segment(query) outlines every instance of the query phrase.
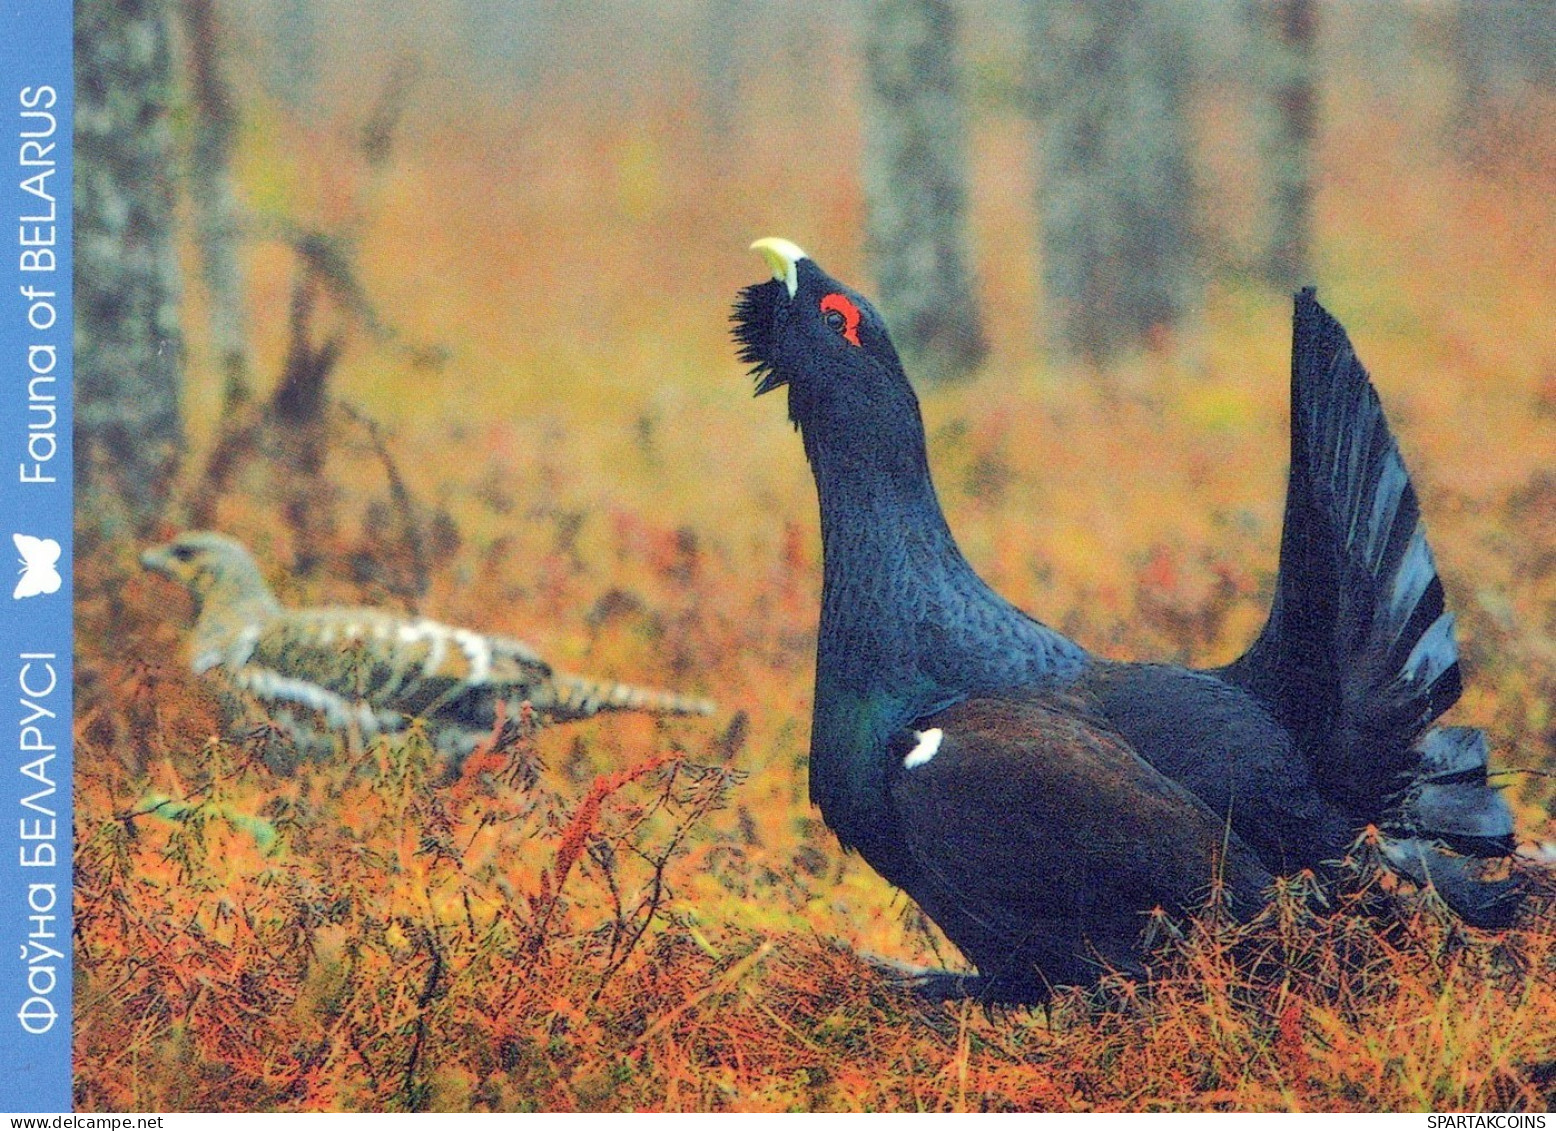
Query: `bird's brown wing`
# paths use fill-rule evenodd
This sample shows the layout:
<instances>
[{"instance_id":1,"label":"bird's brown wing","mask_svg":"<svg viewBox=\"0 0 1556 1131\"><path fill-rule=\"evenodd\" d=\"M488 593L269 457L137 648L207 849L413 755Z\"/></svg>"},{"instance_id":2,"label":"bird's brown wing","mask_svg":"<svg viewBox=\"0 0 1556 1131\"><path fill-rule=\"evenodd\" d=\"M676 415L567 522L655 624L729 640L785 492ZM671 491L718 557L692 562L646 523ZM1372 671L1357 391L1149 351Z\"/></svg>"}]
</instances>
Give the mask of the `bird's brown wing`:
<instances>
[{"instance_id":1,"label":"bird's brown wing","mask_svg":"<svg viewBox=\"0 0 1556 1131\"><path fill-rule=\"evenodd\" d=\"M891 791L899 828L920 879L913 892L926 911L984 974L1011 981L1062 984L1093 981L1099 965L1132 972L1141 969L1140 939L1153 908L1180 915L1201 906L1218 886L1239 915L1253 912L1270 877L1220 818L1194 796L1153 769L1101 721L1063 700L986 698L967 701L920 721L892 747Z\"/></svg>"},{"instance_id":2,"label":"bird's brown wing","mask_svg":"<svg viewBox=\"0 0 1556 1131\"><path fill-rule=\"evenodd\" d=\"M548 665L521 643L453 627L422 618L404 617L374 609L323 608L284 611L260 628L238 675L250 691L262 698L292 702L323 713L335 728L353 720L368 730L393 729L411 717L438 715L475 691L497 686L519 699L527 688L544 686L552 675Z\"/></svg>"}]
</instances>

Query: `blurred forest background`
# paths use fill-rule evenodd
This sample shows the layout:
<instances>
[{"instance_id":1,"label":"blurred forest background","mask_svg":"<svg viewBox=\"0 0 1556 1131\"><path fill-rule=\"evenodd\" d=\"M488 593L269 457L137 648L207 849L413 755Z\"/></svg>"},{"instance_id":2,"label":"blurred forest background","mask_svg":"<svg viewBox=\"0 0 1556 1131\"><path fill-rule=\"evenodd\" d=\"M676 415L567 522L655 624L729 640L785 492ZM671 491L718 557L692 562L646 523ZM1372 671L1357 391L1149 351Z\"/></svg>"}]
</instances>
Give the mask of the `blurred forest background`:
<instances>
[{"instance_id":1,"label":"blurred forest background","mask_svg":"<svg viewBox=\"0 0 1556 1131\"><path fill-rule=\"evenodd\" d=\"M1348 327L1402 442L1459 626L1469 689L1451 720L1487 728L1533 854L1549 838L1556 721L1556 9L1550 0L988 0L549 2L545 0L77 0L77 1103L84 1108L1275 1108L1546 1109L1556 1086L1556 953L1548 911L1501 937L1465 930L1405 891L1387 924L1284 896L1253 926L1207 923L1171 943L1152 995L1113 982L1028 1016L925 1007L882 981L857 955L959 962L914 907L839 849L806 802L805 756L820 567L813 487L780 404L752 401L726 329L735 290L764 276L750 240L780 234L880 301L921 389L937 483L973 564L1014 602L1105 655L1219 663L1239 653L1264 619L1274 570L1284 478L1290 291L1307 282ZM431 748L413 738L282 776L270 772L186 667L189 604L135 565L147 542L191 526L222 529L251 545L287 604L376 604L533 641L560 666L710 695L722 710L707 722L612 719L530 734L442 786ZM1233 944L1279 957L1284 976L1254 988Z\"/></svg>"}]
</instances>

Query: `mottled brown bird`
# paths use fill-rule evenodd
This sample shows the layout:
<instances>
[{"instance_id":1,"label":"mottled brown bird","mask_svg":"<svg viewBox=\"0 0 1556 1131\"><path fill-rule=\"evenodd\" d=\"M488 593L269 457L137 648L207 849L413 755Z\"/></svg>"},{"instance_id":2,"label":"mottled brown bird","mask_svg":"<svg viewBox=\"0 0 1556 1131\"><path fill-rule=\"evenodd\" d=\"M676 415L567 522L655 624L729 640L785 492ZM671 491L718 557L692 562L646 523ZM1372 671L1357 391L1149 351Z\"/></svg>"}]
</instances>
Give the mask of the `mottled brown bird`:
<instances>
[{"instance_id":1,"label":"mottled brown bird","mask_svg":"<svg viewBox=\"0 0 1556 1131\"><path fill-rule=\"evenodd\" d=\"M256 705L295 742L300 757L316 757L334 750L340 737L354 733L364 739L401 730L420 718L440 750L458 762L494 729L500 702L513 711L527 701L542 721L567 722L609 711L635 711L663 715L709 715L715 709L708 700L600 679L558 673L529 646L517 640L372 608L342 607L286 608L276 599L249 550L229 536L204 531L185 533L142 554L142 565L183 584L193 596L197 612L189 651L193 671L219 681L244 707Z\"/></svg>"}]
</instances>

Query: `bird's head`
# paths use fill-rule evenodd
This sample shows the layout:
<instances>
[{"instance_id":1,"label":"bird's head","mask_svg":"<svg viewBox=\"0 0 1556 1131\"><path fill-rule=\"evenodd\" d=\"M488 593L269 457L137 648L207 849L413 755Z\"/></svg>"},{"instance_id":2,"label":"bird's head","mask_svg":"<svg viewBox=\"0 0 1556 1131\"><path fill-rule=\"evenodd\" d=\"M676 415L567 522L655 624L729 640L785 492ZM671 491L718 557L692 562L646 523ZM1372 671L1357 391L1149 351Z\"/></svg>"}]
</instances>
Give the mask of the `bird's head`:
<instances>
[{"instance_id":1,"label":"bird's head","mask_svg":"<svg viewBox=\"0 0 1556 1131\"><path fill-rule=\"evenodd\" d=\"M166 543L146 549L140 559L143 567L161 574L185 586L201 607L213 593L221 591L225 599L235 602L249 600L272 601L269 589L253 557L243 545L228 536L208 531L184 532Z\"/></svg>"},{"instance_id":2,"label":"bird's head","mask_svg":"<svg viewBox=\"0 0 1556 1131\"><path fill-rule=\"evenodd\" d=\"M743 289L734 308L733 335L740 348L739 359L750 365L757 396L787 385L790 418L802 432L813 465L819 450L860 457L889 454L895 433L911 449L913 434L922 435L918 403L880 314L861 294L828 275L802 249L786 239L765 238L751 245L765 258L774 278Z\"/></svg>"}]
</instances>

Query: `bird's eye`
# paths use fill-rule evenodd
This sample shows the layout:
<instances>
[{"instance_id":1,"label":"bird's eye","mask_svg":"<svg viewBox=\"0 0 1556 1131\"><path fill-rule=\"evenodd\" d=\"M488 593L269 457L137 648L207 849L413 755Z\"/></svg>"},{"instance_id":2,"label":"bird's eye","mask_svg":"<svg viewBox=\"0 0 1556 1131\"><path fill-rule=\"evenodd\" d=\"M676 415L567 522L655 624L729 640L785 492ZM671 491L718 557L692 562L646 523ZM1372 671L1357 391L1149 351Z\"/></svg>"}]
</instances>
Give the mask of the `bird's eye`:
<instances>
[{"instance_id":1,"label":"bird's eye","mask_svg":"<svg viewBox=\"0 0 1556 1131\"><path fill-rule=\"evenodd\" d=\"M839 293L832 293L825 296L819 304L825 324L851 344L857 346L862 345L858 333L861 316L858 306L846 295Z\"/></svg>"},{"instance_id":2,"label":"bird's eye","mask_svg":"<svg viewBox=\"0 0 1556 1131\"><path fill-rule=\"evenodd\" d=\"M196 552L193 548L185 546L180 546L172 549L172 556L182 562L187 562L192 560L196 556Z\"/></svg>"}]
</instances>

